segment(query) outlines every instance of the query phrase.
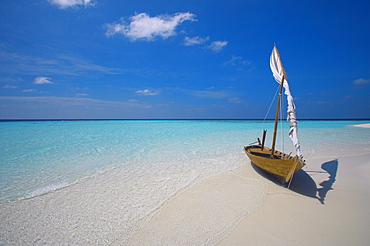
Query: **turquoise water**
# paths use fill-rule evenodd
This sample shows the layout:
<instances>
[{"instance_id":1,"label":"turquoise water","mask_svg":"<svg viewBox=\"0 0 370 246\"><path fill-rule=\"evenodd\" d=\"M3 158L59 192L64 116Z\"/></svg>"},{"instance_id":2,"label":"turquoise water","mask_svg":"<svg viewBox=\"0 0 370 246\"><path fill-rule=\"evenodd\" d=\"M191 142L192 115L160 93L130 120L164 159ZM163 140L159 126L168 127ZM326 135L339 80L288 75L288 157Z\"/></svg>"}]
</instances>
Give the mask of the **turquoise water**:
<instances>
[{"instance_id":1,"label":"turquoise water","mask_svg":"<svg viewBox=\"0 0 370 246\"><path fill-rule=\"evenodd\" d=\"M60 245L110 245L115 242L120 245L128 239L171 199L185 189L208 178L251 163L243 152L243 146L255 141L256 137L261 137L262 129L268 129L266 145L270 145L273 122L225 120L193 120L185 121L155 120L145 121L114 120L110 121L36 121L0 122L0 222L0 245L37 245L41 244ZM349 127L348 125L368 123L370 121L301 121L298 126L302 152L309 166L309 159L326 156L337 158L342 155L370 153L370 129ZM237 213L230 221L237 222L246 213L250 213L263 204L267 192L266 183L250 168L243 178L246 186L254 190L248 193L248 206L244 205L242 214ZM277 149L295 153L288 135L289 123L281 123L279 127ZM215 236L226 230L229 224L217 225ZM208 228L204 228L200 235L207 235ZM188 240L185 235L179 235L181 240Z\"/></svg>"},{"instance_id":2,"label":"turquoise water","mask_svg":"<svg viewBox=\"0 0 370 246\"><path fill-rule=\"evenodd\" d=\"M27 197L58 188L97 171L119 166L141 166L155 163L166 162L211 157L230 153L242 145L242 139L234 134L248 129L251 125L236 122L196 121L28 121L26 122L0 122L0 129L0 181L0 199L14 198L23 196Z\"/></svg>"},{"instance_id":3,"label":"turquoise water","mask_svg":"<svg viewBox=\"0 0 370 246\"><path fill-rule=\"evenodd\" d=\"M268 121L261 126L261 121L215 121L172 121L168 120L148 121L124 121L34 121L0 122L0 200L34 196L60 188L82 178L103 170L115 167L128 166L132 168L155 164L160 169L161 163L184 162L218 157L240 152L243 146L252 142L260 135L260 128L272 129L272 122ZM299 125L299 134L303 152L307 158L316 155L323 155L322 148L330 152L334 148L346 148L355 149L355 146L363 146L357 148L356 152L366 151L370 141L370 129L364 129L347 127L352 124L367 123L362 121L302 121ZM291 151L291 144L285 136L284 142L279 145ZM268 137L272 138L270 129ZM287 135L287 129L282 131ZM283 127L288 128L286 122Z\"/></svg>"},{"instance_id":4,"label":"turquoise water","mask_svg":"<svg viewBox=\"0 0 370 246\"><path fill-rule=\"evenodd\" d=\"M61 187L80 178L100 170L124 165L139 166L162 162L181 161L210 158L240 152L242 146L257 138L261 121L162 121L34 121L0 122L0 191L0 199L6 199L34 195ZM342 145L369 145L370 134L368 129L350 128L346 125L364 123L356 121L301 121L299 127L299 131L303 152L311 156L317 152L323 146L328 147ZM262 126L267 129L272 129L272 122L267 122ZM284 139L284 145L290 146L290 142Z\"/></svg>"}]
</instances>

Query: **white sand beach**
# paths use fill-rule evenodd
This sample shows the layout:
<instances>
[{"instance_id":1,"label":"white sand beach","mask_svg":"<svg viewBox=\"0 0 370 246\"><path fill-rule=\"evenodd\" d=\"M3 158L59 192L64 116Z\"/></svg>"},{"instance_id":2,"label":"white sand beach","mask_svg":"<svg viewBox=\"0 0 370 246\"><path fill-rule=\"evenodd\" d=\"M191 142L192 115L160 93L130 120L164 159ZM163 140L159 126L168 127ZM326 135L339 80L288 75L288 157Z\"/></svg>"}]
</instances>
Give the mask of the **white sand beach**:
<instances>
[{"instance_id":1,"label":"white sand beach","mask_svg":"<svg viewBox=\"0 0 370 246\"><path fill-rule=\"evenodd\" d=\"M134 233L130 235L125 234L125 216L130 216L120 206L127 198L123 194L124 180L112 190L112 186L106 186L101 177L92 178L81 184L45 195L15 203L4 204L0 207L2 222L0 233L0 245L34 245L41 241L47 245L64 244L73 244L77 242L81 245L101 244L106 245L322 245L368 245L370 238L368 231L370 224L370 214L368 210L370 203L370 153L350 156L333 156L307 159L307 166L296 174L289 189L276 184L257 168L251 165L244 153L239 154L245 164L238 168L195 183L183 189L156 210L148 219L142 218L142 224L133 229ZM118 177L124 173L119 172L114 174Z\"/></svg>"},{"instance_id":2,"label":"white sand beach","mask_svg":"<svg viewBox=\"0 0 370 246\"><path fill-rule=\"evenodd\" d=\"M368 245L370 238L368 231L370 224L370 214L368 210L370 199L368 192L370 188L370 154L354 156L345 156L337 158L327 157L307 160L307 167L297 173L289 189L279 186L270 180L249 164L249 160L246 157L246 165L237 169L206 180L189 188L179 195L171 200L143 227L126 242L115 242L119 245L256 245ZM231 218L239 218L239 221L230 221Z\"/></svg>"},{"instance_id":3,"label":"white sand beach","mask_svg":"<svg viewBox=\"0 0 370 246\"><path fill-rule=\"evenodd\" d=\"M370 128L370 123L366 123L368 124L362 124L350 125L351 127L366 128Z\"/></svg>"},{"instance_id":4,"label":"white sand beach","mask_svg":"<svg viewBox=\"0 0 370 246\"><path fill-rule=\"evenodd\" d=\"M110 245L324 245L368 245L370 238L368 231L370 224L370 214L368 210L370 203L369 191L370 187L370 154L313 158L306 160L307 166L296 174L289 189L277 185L262 172L252 165L243 152L239 155L245 164L238 168L195 183L180 191L150 216L149 220L143 219L142 226L133 229L137 231L130 235L122 234L126 213L118 206L126 201L121 195L125 180L116 186L114 191L106 192L107 188L99 177L86 181L80 186L75 186L14 204L2 204L1 209L2 226L0 232L0 244L7 245L13 242L23 245L33 245L38 242L52 245L56 243L65 244L77 242L81 245L99 244ZM96 192L90 193L90 186ZM87 205L85 201L95 201Z\"/></svg>"},{"instance_id":5,"label":"white sand beach","mask_svg":"<svg viewBox=\"0 0 370 246\"><path fill-rule=\"evenodd\" d=\"M218 245L243 245L247 242L253 245L368 245L370 237L368 230L370 223L370 215L368 211L370 200L368 193L370 186L369 178L370 170L370 154L358 156L340 157L336 160L325 158L309 160L307 169L305 169L306 176L302 182L296 179L290 190L269 183L269 195L266 198L266 203L258 210L249 216L244 217L228 236L221 241ZM317 195L319 199L309 197L315 193L313 184L307 186L311 177L319 190Z\"/></svg>"}]
</instances>

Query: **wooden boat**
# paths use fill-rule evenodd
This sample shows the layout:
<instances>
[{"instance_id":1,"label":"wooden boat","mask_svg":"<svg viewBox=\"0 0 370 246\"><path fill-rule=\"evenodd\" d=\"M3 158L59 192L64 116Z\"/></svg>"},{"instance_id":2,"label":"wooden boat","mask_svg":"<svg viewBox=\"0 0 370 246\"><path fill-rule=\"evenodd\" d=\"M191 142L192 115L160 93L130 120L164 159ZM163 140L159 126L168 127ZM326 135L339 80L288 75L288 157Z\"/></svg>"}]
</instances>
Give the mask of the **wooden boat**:
<instances>
[{"instance_id":1,"label":"wooden boat","mask_svg":"<svg viewBox=\"0 0 370 246\"><path fill-rule=\"evenodd\" d=\"M300 152L300 144L298 138L298 129L294 102L289 87L286 74L280 58L280 55L275 44L270 59L270 67L273 73L275 80L280 84L279 91L278 101L276 109L272 146L271 148L265 147L266 129L263 133L262 143L258 138L258 144L253 144L244 147L244 151L250 159L255 165L276 177L280 183L286 183L290 181L295 173L301 169L305 164L303 157ZM296 149L297 155L293 156L275 150L276 137L277 133L277 128L279 117L280 106L283 87L285 88L285 94L287 95L288 105L288 120L290 123L290 128L289 135Z\"/></svg>"},{"instance_id":2,"label":"wooden boat","mask_svg":"<svg viewBox=\"0 0 370 246\"><path fill-rule=\"evenodd\" d=\"M275 176L278 181L283 184L289 182L293 175L295 173L301 169L305 164L300 160L298 156L293 157L285 154L279 151L274 151L273 158L271 155L272 149L264 146L263 150L261 145L250 145L244 147L245 152L250 159L252 163L274 176Z\"/></svg>"}]
</instances>

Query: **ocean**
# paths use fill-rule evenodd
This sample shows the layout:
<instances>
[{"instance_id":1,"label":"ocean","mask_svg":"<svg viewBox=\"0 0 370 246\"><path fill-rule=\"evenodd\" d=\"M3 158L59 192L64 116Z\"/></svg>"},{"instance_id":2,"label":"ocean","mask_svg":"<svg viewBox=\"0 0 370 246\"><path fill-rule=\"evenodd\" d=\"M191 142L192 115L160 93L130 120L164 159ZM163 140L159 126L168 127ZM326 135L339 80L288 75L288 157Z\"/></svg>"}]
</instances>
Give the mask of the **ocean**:
<instances>
[{"instance_id":1,"label":"ocean","mask_svg":"<svg viewBox=\"0 0 370 246\"><path fill-rule=\"evenodd\" d=\"M118 239L124 241L151 218L168 200L195 183L250 163L243 151L243 146L248 145L262 135L262 129L268 129L267 142L268 147L272 135L273 121L247 120L129 120L59 121L0 121L0 211L2 222L0 228L0 245L7 245L12 243L25 245L44 244L83 245L108 245ZM349 127L349 125L368 123L369 121L304 121L299 122L299 135L303 157L310 158L338 155L338 150L344 155L367 153L370 151L370 129ZM277 143L277 149L295 153L288 135L289 123L282 123L279 129L280 139Z\"/></svg>"}]
</instances>

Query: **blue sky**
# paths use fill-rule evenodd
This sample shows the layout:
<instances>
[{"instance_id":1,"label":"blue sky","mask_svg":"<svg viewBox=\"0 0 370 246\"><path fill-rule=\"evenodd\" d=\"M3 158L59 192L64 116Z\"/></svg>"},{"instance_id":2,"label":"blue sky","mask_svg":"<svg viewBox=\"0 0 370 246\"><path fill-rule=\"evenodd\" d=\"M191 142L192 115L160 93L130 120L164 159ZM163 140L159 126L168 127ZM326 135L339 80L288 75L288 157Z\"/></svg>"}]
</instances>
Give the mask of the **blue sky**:
<instances>
[{"instance_id":1,"label":"blue sky","mask_svg":"<svg viewBox=\"0 0 370 246\"><path fill-rule=\"evenodd\" d=\"M370 32L370 1L325 1L201 0L173 1L68 0L1 0L0 5L0 119L252 119L264 117L278 86L272 76L269 66L269 57L275 42L280 52L297 108L297 119L315 118L370 118Z\"/></svg>"}]
</instances>

